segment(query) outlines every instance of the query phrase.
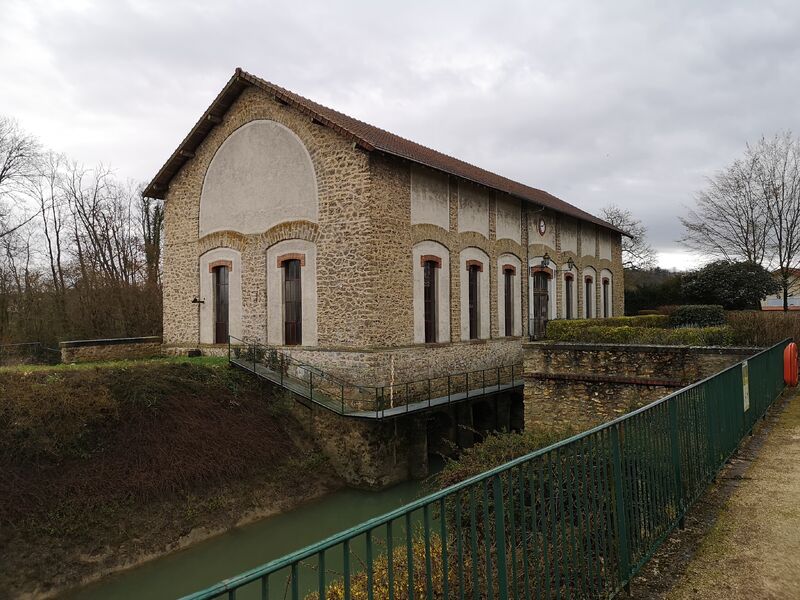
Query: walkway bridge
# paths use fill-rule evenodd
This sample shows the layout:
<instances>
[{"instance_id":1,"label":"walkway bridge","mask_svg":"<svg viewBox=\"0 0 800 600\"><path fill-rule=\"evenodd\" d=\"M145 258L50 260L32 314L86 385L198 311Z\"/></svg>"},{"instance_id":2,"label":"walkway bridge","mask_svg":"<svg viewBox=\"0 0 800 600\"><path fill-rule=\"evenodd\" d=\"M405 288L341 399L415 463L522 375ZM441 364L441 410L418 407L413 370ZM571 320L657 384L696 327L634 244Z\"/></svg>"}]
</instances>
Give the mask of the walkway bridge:
<instances>
[{"instance_id":1,"label":"walkway bridge","mask_svg":"<svg viewBox=\"0 0 800 600\"><path fill-rule=\"evenodd\" d=\"M279 348L229 337L229 363L281 387L306 400L345 417L373 420L389 419L492 395L523 387L522 364L507 365L413 381L379 386L364 386L352 384L311 365L298 361Z\"/></svg>"},{"instance_id":2,"label":"walkway bridge","mask_svg":"<svg viewBox=\"0 0 800 600\"><path fill-rule=\"evenodd\" d=\"M191 600L229 599L384 600L451 598L487 599L614 598L625 589L701 495L784 388L783 357L788 339L719 373L614 420L480 474L187 597Z\"/></svg>"}]
</instances>

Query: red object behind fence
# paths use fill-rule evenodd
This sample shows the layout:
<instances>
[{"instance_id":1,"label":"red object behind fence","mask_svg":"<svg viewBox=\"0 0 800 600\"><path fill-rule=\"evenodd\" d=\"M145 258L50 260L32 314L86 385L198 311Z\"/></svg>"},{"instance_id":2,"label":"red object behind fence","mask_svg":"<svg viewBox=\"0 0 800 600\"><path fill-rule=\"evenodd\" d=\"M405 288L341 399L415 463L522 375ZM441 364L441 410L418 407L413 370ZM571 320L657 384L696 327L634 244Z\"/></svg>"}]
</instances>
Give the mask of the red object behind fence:
<instances>
[{"instance_id":1,"label":"red object behind fence","mask_svg":"<svg viewBox=\"0 0 800 600\"><path fill-rule=\"evenodd\" d=\"M790 386L798 386L798 347L796 343L792 342L787 345L784 351L784 379L786 384Z\"/></svg>"}]
</instances>

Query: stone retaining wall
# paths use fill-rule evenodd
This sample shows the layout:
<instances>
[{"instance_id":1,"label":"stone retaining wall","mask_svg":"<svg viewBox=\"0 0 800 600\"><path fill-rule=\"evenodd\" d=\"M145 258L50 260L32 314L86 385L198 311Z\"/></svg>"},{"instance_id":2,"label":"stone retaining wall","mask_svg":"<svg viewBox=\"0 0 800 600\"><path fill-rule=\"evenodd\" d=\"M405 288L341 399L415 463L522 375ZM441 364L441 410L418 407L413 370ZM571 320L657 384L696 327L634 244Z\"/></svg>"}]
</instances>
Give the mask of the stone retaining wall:
<instances>
[{"instance_id":1,"label":"stone retaining wall","mask_svg":"<svg viewBox=\"0 0 800 600\"><path fill-rule=\"evenodd\" d=\"M161 355L162 338L158 336L150 336L148 337L124 338L68 341L60 342L61 362L69 363L87 362L126 359L146 358Z\"/></svg>"},{"instance_id":2,"label":"stone retaining wall","mask_svg":"<svg viewBox=\"0 0 800 600\"><path fill-rule=\"evenodd\" d=\"M600 424L651 402L687 385L714 374L756 353L757 349L749 348L702 347L535 342L524 344L525 418L526 428L570 425L581 430Z\"/></svg>"}]
</instances>

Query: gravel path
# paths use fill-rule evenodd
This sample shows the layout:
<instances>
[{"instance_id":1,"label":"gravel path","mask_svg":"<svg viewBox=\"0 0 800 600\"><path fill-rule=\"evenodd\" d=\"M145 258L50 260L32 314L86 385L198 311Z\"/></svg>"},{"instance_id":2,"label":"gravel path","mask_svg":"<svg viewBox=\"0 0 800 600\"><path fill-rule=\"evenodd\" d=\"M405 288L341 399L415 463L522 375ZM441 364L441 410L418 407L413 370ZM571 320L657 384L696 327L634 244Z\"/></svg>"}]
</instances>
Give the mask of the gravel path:
<instances>
[{"instance_id":1,"label":"gravel path","mask_svg":"<svg viewBox=\"0 0 800 600\"><path fill-rule=\"evenodd\" d=\"M752 463L736 478L735 487L722 506L721 512L702 540L680 576L676 577L666 596L669 600L705 599L800 599L800 392L795 391L770 424L763 443L752 453Z\"/></svg>"}]
</instances>

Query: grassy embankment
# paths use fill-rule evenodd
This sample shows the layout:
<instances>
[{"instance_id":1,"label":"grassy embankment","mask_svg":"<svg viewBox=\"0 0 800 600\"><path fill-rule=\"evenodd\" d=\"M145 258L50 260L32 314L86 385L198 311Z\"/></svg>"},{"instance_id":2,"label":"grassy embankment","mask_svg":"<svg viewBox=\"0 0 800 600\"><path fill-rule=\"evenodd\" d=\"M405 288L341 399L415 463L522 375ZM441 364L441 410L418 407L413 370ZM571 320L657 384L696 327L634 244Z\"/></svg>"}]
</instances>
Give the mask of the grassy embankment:
<instances>
[{"instance_id":1,"label":"grassy embankment","mask_svg":"<svg viewBox=\"0 0 800 600\"><path fill-rule=\"evenodd\" d=\"M324 466L325 460L280 402L265 396L254 379L227 367L225 360L186 358L37 367L29 366L0 368L0 590L12 597L25 592L40 594L79 583L195 541L246 520L275 513L340 485Z\"/></svg>"}]
</instances>

